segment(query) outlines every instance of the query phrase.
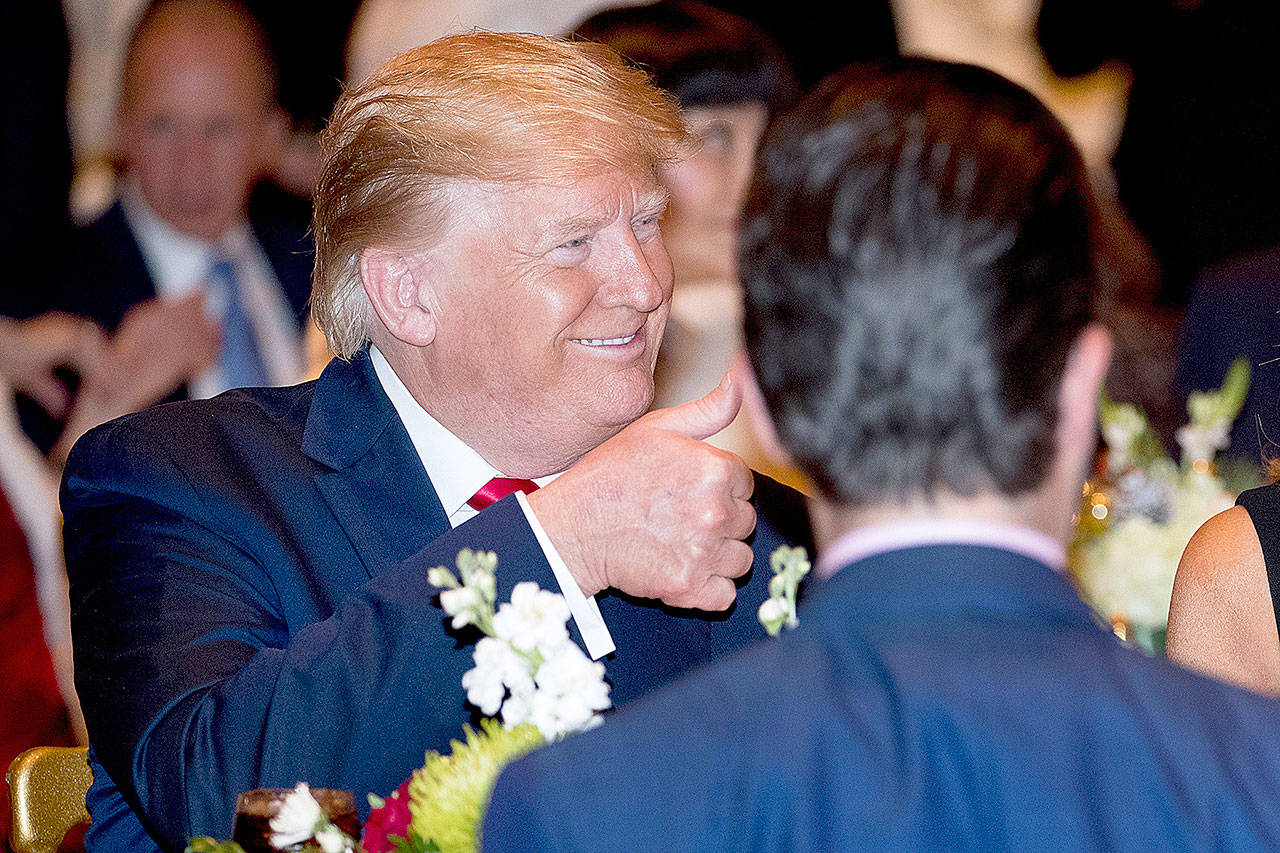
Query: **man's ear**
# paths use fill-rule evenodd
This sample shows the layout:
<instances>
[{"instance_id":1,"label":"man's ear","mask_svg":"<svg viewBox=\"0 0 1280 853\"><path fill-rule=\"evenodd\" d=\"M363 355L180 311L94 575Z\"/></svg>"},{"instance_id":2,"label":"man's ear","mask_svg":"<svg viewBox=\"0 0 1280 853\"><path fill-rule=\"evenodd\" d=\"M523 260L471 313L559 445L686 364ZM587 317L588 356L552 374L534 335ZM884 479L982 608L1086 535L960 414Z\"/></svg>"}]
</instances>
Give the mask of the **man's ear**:
<instances>
[{"instance_id":1,"label":"man's ear","mask_svg":"<svg viewBox=\"0 0 1280 853\"><path fill-rule=\"evenodd\" d=\"M1080 334L1069 352L1058 395L1058 423L1057 430L1059 444L1069 447L1075 444L1086 455L1091 455L1096 436L1096 413L1099 394L1110 364L1113 345L1109 331L1102 324L1090 323Z\"/></svg>"},{"instance_id":2,"label":"man's ear","mask_svg":"<svg viewBox=\"0 0 1280 853\"><path fill-rule=\"evenodd\" d=\"M438 312L430 283L422 265L398 252L386 249L367 248L362 251L360 265L362 284L381 323L393 337L413 346L425 347L435 339Z\"/></svg>"},{"instance_id":3,"label":"man's ear","mask_svg":"<svg viewBox=\"0 0 1280 853\"><path fill-rule=\"evenodd\" d=\"M1095 453L1097 436L1096 416L1099 393L1109 368L1113 346L1110 332L1099 323L1090 323L1078 336L1069 353L1058 392L1054 458L1044 487L1049 498L1045 505L1048 515L1042 524L1056 535L1069 536L1071 513L1075 510L1081 484L1087 474Z\"/></svg>"},{"instance_id":4,"label":"man's ear","mask_svg":"<svg viewBox=\"0 0 1280 853\"><path fill-rule=\"evenodd\" d=\"M739 383L743 393L743 408L746 412L748 425L761 451L769 461L779 468L793 468L791 456L780 440L751 365L745 352L740 350L736 355L731 366L733 381Z\"/></svg>"}]
</instances>

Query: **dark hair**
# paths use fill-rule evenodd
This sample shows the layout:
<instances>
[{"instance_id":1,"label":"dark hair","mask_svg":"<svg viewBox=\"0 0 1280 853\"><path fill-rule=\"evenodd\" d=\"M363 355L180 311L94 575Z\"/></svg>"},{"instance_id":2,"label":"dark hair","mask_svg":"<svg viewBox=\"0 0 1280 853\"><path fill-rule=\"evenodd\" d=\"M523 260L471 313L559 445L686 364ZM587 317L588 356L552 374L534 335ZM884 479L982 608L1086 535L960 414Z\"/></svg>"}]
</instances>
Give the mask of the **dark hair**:
<instances>
[{"instance_id":1,"label":"dark hair","mask_svg":"<svg viewBox=\"0 0 1280 853\"><path fill-rule=\"evenodd\" d=\"M749 20L694 0L662 0L653 4L612 8L596 13L577 26L572 35L577 38L603 43L652 76L656 85L675 96L682 108L731 105L755 101L762 102L772 111L791 102L798 90L792 66L780 46L768 33Z\"/></svg>"},{"instance_id":2,"label":"dark hair","mask_svg":"<svg viewBox=\"0 0 1280 853\"><path fill-rule=\"evenodd\" d=\"M826 496L850 505L992 490L1015 495L1040 483L1052 457L1057 389L1069 349L1090 317L1097 275L1092 246L1095 205L1082 160L1062 125L1031 94L989 71L965 65L907 58L848 68L824 81L766 135L746 209L740 261L746 289L746 343L782 442Z\"/></svg>"}]
</instances>

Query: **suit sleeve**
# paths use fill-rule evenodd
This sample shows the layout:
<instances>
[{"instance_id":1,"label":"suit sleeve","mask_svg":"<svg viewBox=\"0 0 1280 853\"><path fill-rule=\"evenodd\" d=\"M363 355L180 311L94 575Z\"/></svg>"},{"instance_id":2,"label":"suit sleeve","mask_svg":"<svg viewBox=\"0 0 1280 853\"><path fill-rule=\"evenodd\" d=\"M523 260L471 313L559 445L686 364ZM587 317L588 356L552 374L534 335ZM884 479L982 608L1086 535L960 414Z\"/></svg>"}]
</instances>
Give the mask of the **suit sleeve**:
<instances>
[{"instance_id":1,"label":"suit sleeve","mask_svg":"<svg viewBox=\"0 0 1280 853\"><path fill-rule=\"evenodd\" d=\"M319 581L342 593L305 595L312 576L302 548L292 558L299 568L280 573L241 533L240 504L219 496L198 453L178 459L162 439L122 421L92 432L75 447L62 491L75 639L77 684L99 760L148 829L167 848L180 850L191 835L229 836L237 793L257 786L291 786L298 781L353 790L359 803L370 792L386 794L422 761L424 749L443 749L468 718L459 679L472 664L467 645L445 631L425 571L435 565L453 566L459 547L484 547L498 552L500 565L520 566L519 577L553 589L554 578L515 500L507 499L370 578L362 565L349 567L350 577ZM283 528L266 537L287 561L291 533ZM500 598L509 595L512 573L500 573Z\"/></svg>"}]
</instances>

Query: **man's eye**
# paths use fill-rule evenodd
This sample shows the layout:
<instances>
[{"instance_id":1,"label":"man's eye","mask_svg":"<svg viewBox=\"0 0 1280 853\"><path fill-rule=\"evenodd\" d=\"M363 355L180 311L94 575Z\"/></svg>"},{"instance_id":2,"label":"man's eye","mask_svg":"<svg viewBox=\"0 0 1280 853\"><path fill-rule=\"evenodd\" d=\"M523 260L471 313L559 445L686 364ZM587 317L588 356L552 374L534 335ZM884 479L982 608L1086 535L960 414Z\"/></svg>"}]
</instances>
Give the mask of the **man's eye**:
<instances>
[{"instance_id":1,"label":"man's eye","mask_svg":"<svg viewBox=\"0 0 1280 853\"><path fill-rule=\"evenodd\" d=\"M584 236L567 241L559 246L559 248L566 248L571 249L580 248L586 246L588 241L588 238Z\"/></svg>"},{"instance_id":2,"label":"man's eye","mask_svg":"<svg viewBox=\"0 0 1280 853\"><path fill-rule=\"evenodd\" d=\"M154 117L146 122L146 129L148 133L154 136L169 135L175 131L175 123L167 117Z\"/></svg>"},{"instance_id":3,"label":"man's eye","mask_svg":"<svg viewBox=\"0 0 1280 853\"><path fill-rule=\"evenodd\" d=\"M636 220L632 225L633 233L642 238L653 235L658 231L662 217L662 213L654 213Z\"/></svg>"}]
</instances>

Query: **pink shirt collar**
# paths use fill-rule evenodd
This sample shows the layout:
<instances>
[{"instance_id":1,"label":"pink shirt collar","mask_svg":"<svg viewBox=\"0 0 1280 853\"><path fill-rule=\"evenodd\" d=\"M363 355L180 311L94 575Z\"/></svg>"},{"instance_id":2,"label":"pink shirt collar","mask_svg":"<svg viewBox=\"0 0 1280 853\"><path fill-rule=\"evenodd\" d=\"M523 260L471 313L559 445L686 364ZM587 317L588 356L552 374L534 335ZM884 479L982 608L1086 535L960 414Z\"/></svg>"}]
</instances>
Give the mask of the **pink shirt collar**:
<instances>
[{"instance_id":1,"label":"pink shirt collar","mask_svg":"<svg viewBox=\"0 0 1280 853\"><path fill-rule=\"evenodd\" d=\"M904 520L857 527L845 533L819 555L816 570L819 577L826 578L850 563L890 551L913 547L939 545L963 545L993 547L1017 553L1059 570L1065 569L1066 551L1062 543L1044 532L1027 526L988 520L953 518L943 519L933 518Z\"/></svg>"}]
</instances>

